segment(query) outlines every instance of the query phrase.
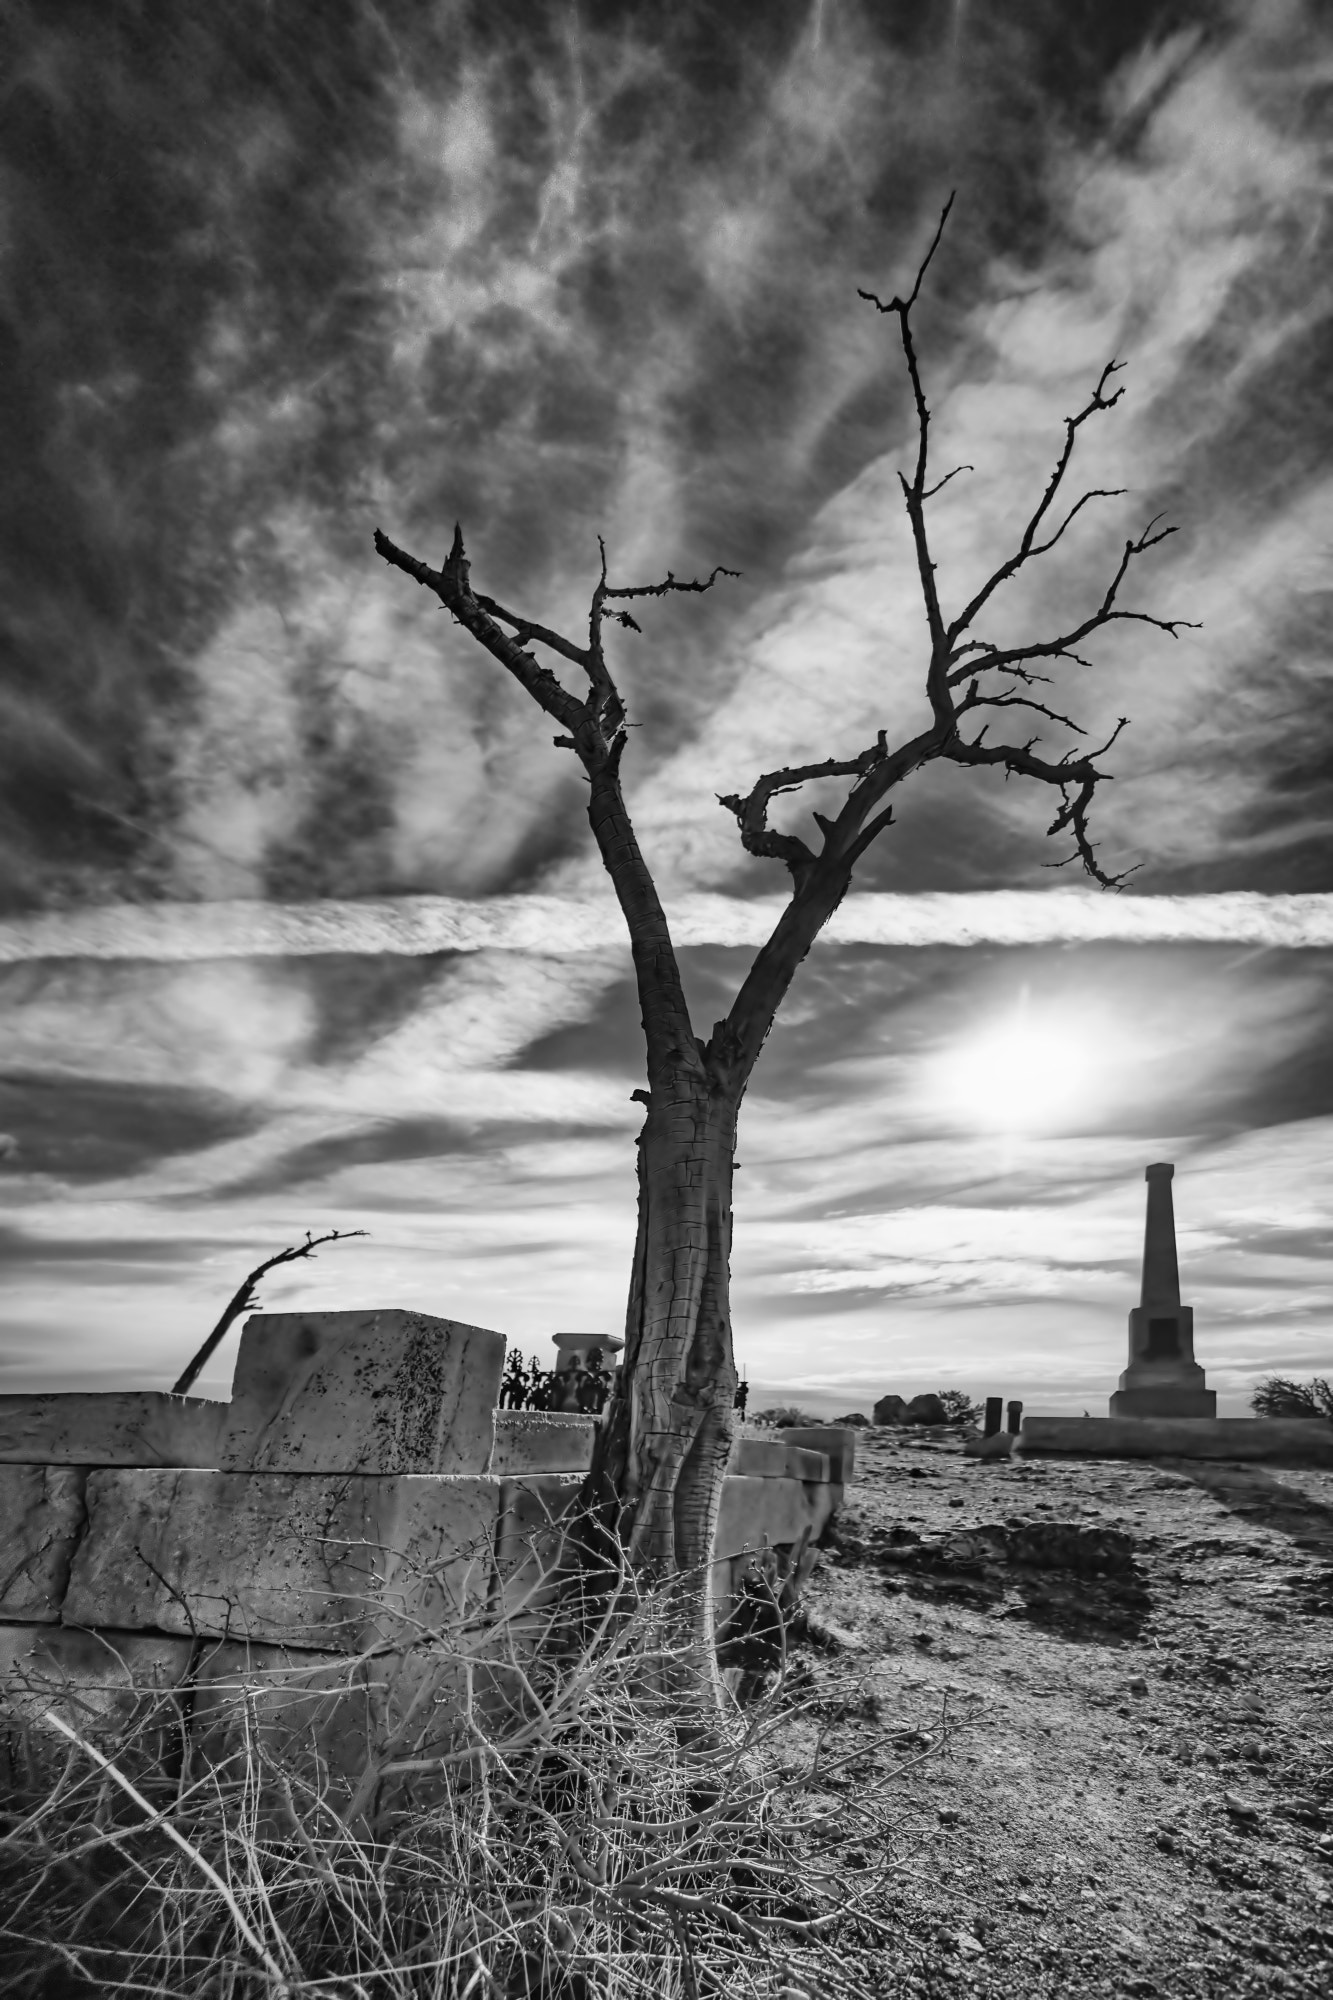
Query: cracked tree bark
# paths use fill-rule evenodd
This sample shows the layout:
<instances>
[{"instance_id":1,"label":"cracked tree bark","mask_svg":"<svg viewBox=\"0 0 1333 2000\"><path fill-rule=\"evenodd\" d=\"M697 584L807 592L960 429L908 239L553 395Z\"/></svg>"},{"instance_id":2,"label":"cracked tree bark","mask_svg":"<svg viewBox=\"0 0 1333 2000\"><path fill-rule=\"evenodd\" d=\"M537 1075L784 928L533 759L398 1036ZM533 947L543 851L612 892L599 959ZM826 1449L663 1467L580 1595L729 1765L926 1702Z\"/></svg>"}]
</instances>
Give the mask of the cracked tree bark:
<instances>
[{"instance_id":1,"label":"cracked tree bark","mask_svg":"<svg viewBox=\"0 0 1333 2000\"><path fill-rule=\"evenodd\" d=\"M842 899L861 853L893 822L887 795L916 769L937 759L1002 769L1056 788L1062 800L1048 832L1072 835L1072 854L1103 888L1120 886L1097 862L1086 819L1097 786L1109 776L1096 765L1125 722L1097 752L1039 758L1033 743L992 743L962 734L962 719L979 709L1025 709L1080 735L1079 725L1034 696L1036 661L1084 660L1074 647L1115 620L1133 619L1174 636L1183 623L1120 608L1117 595L1132 562L1174 531L1151 524L1125 548L1099 605L1069 631L1009 649L967 635L997 589L1035 558L1049 552L1100 488L1083 494L1049 533L1050 516L1084 422L1114 407L1122 392L1104 393L1119 364L1108 363L1083 410L1066 420L1063 450L1015 550L950 621L941 606L928 536L927 503L956 473L927 486L930 417L912 335L911 312L945 227L948 204L907 298L862 297L896 319L917 415L916 461L912 476L899 475L916 554L929 640L924 686L931 720L918 734L890 749L885 731L858 753L763 774L745 797L725 796L747 853L783 862L792 877L792 896L727 1013L706 1042L694 1034L666 919L621 791L620 762L628 737L625 707L604 658L604 620L640 629L619 601L710 589L723 569L703 580L611 587L604 549L584 646L473 591L460 527L442 569L434 571L375 531L378 554L439 596L454 616L561 727L554 743L577 754L589 781L589 821L629 931L645 1038L647 1115L638 1141L638 1222L620 1380L599 1427L584 1495L595 1525L585 1554L595 1569L613 1543L639 1573L676 1581L677 1643L671 1679L684 1727L704 1736L721 1697L713 1646L709 1563L735 1421L729 1282L735 1131L745 1087L796 970ZM772 798L838 775L852 781L836 819L816 813L818 848L767 823ZM579 668L589 683L586 697L572 693L529 649L535 642Z\"/></svg>"}]
</instances>

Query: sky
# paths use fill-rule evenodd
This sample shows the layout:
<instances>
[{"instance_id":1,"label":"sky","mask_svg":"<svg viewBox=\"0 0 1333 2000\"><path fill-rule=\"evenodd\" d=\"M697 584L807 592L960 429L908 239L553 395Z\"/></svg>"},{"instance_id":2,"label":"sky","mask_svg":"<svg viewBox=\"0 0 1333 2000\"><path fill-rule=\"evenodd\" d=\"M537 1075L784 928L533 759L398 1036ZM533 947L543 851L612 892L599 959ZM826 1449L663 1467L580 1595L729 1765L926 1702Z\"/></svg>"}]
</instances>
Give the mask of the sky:
<instances>
[{"instance_id":1,"label":"sky","mask_svg":"<svg viewBox=\"0 0 1333 2000\"><path fill-rule=\"evenodd\" d=\"M1296 0L640 0L231 0L0 0L0 621L0 1390L168 1387L249 1269L309 1231L367 1230L265 1281L264 1310L405 1306L495 1329L547 1363L555 1330L624 1331L644 1057L627 943L587 825L582 774L523 690L371 543L375 528L434 565L461 521L475 588L578 640L604 545L613 584L740 572L647 606L608 646L632 721L624 790L673 927L698 1031L723 1016L789 885L782 864L747 857L719 800L770 770L911 737L925 722L926 626L898 478L916 443L895 323L857 295L908 289L951 190L957 197L914 318L939 470L968 465L930 505L940 593L956 609L1012 549L1075 413L1112 357L1124 398L1081 431L1070 491L1116 487L997 599L985 636L1025 643L1097 604L1126 539L1159 514L1178 531L1133 566L1122 602L1189 628L1113 625L1061 670L1050 700L1100 744L1125 715L1093 813L1101 863L1130 880L1111 895L1064 867L1046 789L954 767L917 772L794 983L741 1110L733 1260L734 1351L754 1393L826 1416L942 1386L1104 1415L1138 1298L1147 1163L1172 1160L1183 1296L1221 1413L1242 1415L1261 1376L1333 1373L1333 631L1329 16ZM795 831L834 794L814 785L773 815ZM199 1383L227 1395L238 1328ZM1084 742L1038 718L1043 755Z\"/></svg>"}]
</instances>

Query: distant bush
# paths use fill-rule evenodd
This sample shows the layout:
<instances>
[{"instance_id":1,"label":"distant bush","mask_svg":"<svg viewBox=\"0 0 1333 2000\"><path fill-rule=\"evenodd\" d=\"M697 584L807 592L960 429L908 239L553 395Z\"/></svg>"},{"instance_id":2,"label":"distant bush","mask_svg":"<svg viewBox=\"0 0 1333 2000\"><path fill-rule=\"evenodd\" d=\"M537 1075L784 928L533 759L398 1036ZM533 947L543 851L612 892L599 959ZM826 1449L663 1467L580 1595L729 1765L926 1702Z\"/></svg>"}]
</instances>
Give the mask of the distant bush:
<instances>
[{"instance_id":1,"label":"distant bush","mask_svg":"<svg viewBox=\"0 0 1333 2000\"><path fill-rule=\"evenodd\" d=\"M1271 1375L1257 1385L1251 1400L1251 1407L1257 1416L1265 1418L1320 1418L1333 1420L1333 1387L1326 1378L1314 1378L1310 1383L1302 1383Z\"/></svg>"},{"instance_id":2,"label":"distant bush","mask_svg":"<svg viewBox=\"0 0 1333 2000\"><path fill-rule=\"evenodd\" d=\"M758 1424L779 1428L812 1426L819 1424L821 1420L794 1406L774 1406L755 1413L752 1421Z\"/></svg>"},{"instance_id":3,"label":"distant bush","mask_svg":"<svg viewBox=\"0 0 1333 2000\"><path fill-rule=\"evenodd\" d=\"M951 1424L977 1424L985 1412L982 1404L974 1402L961 1390L950 1389L937 1392L946 1412L946 1421Z\"/></svg>"}]
</instances>

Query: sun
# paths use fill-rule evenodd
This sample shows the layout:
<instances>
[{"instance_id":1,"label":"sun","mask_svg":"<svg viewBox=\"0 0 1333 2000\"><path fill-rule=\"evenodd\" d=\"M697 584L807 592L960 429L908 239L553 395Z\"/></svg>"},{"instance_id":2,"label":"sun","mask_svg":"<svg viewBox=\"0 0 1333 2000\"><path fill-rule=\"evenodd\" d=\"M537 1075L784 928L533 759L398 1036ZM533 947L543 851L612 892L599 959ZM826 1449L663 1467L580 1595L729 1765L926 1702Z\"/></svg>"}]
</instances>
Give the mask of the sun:
<instances>
[{"instance_id":1,"label":"sun","mask_svg":"<svg viewBox=\"0 0 1333 2000\"><path fill-rule=\"evenodd\" d=\"M952 1125L1016 1135L1082 1127L1096 1121L1112 1100L1124 1056L1106 1022L1089 1013L1070 1015L1031 1008L1024 995L1011 1015L931 1056L924 1065L923 1084L927 1110Z\"/></svg>"}]
</instances>

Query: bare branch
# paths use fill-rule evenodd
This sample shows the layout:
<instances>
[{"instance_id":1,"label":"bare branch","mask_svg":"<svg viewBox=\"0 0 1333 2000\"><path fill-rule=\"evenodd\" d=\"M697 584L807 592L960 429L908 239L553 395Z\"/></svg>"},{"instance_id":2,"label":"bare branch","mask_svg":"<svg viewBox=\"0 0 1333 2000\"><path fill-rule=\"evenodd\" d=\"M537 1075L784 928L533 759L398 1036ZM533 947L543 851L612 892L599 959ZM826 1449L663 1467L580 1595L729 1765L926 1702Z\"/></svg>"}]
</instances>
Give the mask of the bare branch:
<instances>
[{"instance_id":1,"label":"bare branch","mask_svg":"<svg viewBox=\"0 0 1333 2000\"><path fill-rule=\"evenodd\" d=\"M495 615L485 609L472 592L460 525L456 525L451 551L440 571L435 571L397 547L377 528L373 544L383 559L413 577L421 586L433 590L462 625L522 684L527 692L569 732L575 733L584 717L584 704L562 686L555 675L525 650L522 642L502 631ZM556 636L517 618L507 619L549 645ZM580 648L570 651L570 642L564 641L556 648L587 668Z\"/></svg>"},{"instance_id":2,"label":"bare branch","mask_svg":"<svg viewBox=\"0 0 1333 2000\"><path fill-rule=\"evenodd\" d=\"M1007 708L1025 708L1036 712L1080 735L1086 734L1085 730L1069 717L1029 697L1017 695L991 696L979 694L978 683L974 681L962 703L958 705L956 713L959 717L980 707Z\"/></svg>"},{"instance_id":3,"label":"bare branch","mask_svg":"<svg viewBox=\"0 0 1333 2000\"><path fill-rule=\"evenodd\" d=\"M1068 512L1054 533L1043 543L1034 543L1029 554L1038 556L1047 552L1057 544L1072 521L1086 504L1098 497L1122 497L1129 489L1088 489Z\"/></svg>"},{"instance_id":4,"label":"bare branch","mask_svg":"<svg viewBox=\"0 0 1333 2000\"><path fill-rule=\"evenodd\" d=\"M491 616L515 628L515 641L524 648L533 638L585 669L588 663L586 651L553 630L509 611L488 596L474 594L474 602Z\"/></svg>"},{"instance_id":5,"label":"bare branch","mask_svg":"<svg viewBox=\"0 0 1333 2000\"><path fill-rule=\"evenodd\" d=\"M940 491L956 476L963 472L975 471L975 467L970 464L962 464L952 470L933 486L926 490L922 496L923 500L933 497Z\"/></svg>"},{"instance_id":6,"label":"bare branch","mask_svg":"<svg viewBox=\"0 0 1333 2000\"><path fill-rule=\"evenodd\" d=\"M1084 622L1065 634L1024 647L987 650L985 661L975 662L949 676L950 687L979 671L999 670L1012 671L1017 664L1030 659L1068 657L1084 665L1090 664L1071 649L1085 638L1113 621L1144 622L1175 637L1181 629L1201 629L1197 621L1163 619L1149 613L1116 608L1116 597L1132 560L1178 531L1173 526L1151 533L1158 515L1138 537L1126 542L1115 573L1097 610Z\"/></svg>"},{"instance_id":7,"label":"bare branch","mask_svg":"<svg viewBox=\"0 0 1333 2000\"><path fill-rule=\"evenodd\" d=\"M607 597L622 598L664 595L671 591L702 593L710 589L718 576L722 575L738 578L743 574L718 564L705 580L679 581L670 570L664 581L653 585L615 588L608 587L603 594Z\"/></svg>"},{"instance_id":8,"label":"bare branch","mask_svg":"<svg viewBox=\"0 0 1333 2000\"><path fill-rule=\"evenodd\" d=\"M1113 408L1123 394L1123 388L1108 397L1102 393L1112 375L1121 370L1122 365L1113 359L1105 365L1089 401L1076 416L1065 420L1065 441L1055 467L1039 502L1026 527L1017 552L998 568L949 627L948 642L950 648L970 626L977 615L1001 584L1014 575L1033 554L1043 552L1034 549L1035 536L1060 487L1072 456L1078 430L1093 414ZM1046 547L1052 546L1084 502L1080 500Z\"/></svg>"},{"instance_id":9,"label":"bare branch","mask_svg":"<svg viewBox=\"0 0 1333 2000\"><path fill-rule=\"evenodd\" d=\"M920 265L912 292L906 302L896 296L885 305L875 294L858 289L859 296L874 304L881 313L895 312L901 315L915 304L923 280L943 234L956 194L954 189L945 204L934 236L925 257Z\"/></svg>"},{"instance_id":10,"label":"bare branch","mask_svg":"<svg viewBox=\"0 0 1333 2000\"><path fill-rule=\"evenodd\" d=\"M810 848L796 836L782 834L768 828L767 813L770 800L780 794L795 791L806 782L834 776L863 776L887 757L886 733L880 730L876 744L852 759L830 759L818 764L787 768L761 776L745 799L737 795L718 795L719 802L736 816L745 850L756 856L783 859L798 883L817 861ZM813 815L827 839L833 824L817 812Z\"/></svg>"},{"instance_id":11,"label":"bare branch","mask_svg":"<svg viewBox=\"0 0 1333 2000\"><path fill-rule=\"evenodd\" d=\"M1120 888L1132 870L1116 876L1108 875L1096 860L1087 825L1087 813L1098 783L1110 781L1110 774L1097 770L1095 761L1110 749L1129 720L1122 716L1105 744L1099 750L1076 759L1067 757L1053 762L1032 755L1033 738L1025 745L984 745L980 737L969 742L956 738L942 754L962 766L1002 766L1008 775L1027 776L1060 788L1062 804L1047 831L1049 837L1068 829L1075 840L1075 853L1065 859L1080 859L1086 872L1104 888Z\"/></svg>"},{"instance_id":12,"label":"bare branch","mask_svg":"<svg viewBox=\"0 0 1333 2000\"><path fill-rule=\"evenodd\" d=\"M911 482L898 474L911 524L932 649L927 690L939 727L947 727L952 717L946 682L946 637L925 526L926 474L928 458L930 413L925 396L911 330L910 313L941 238L956 195L951 192L909 298L905 300L896 295L886 304L874 294L858 289L859 296L874 304L881 313L896 313L917 415L918 445L916 464Z\"/></svg>"},{"instance_id":13,"label":"bare branch","mask_svg":"<svg viewBox=\"0 0 1333 2000\"><path fill-rule=\"evenodd\" d=\"M261 1279L276 1266L310 1256L324 1243L369 1235L365 1230L345 1232L335 1231L314 1239L307 1230L304 1245L289 1247L269 1258L251 1272L234 1295L214 1328L172 1387L171 1394L186 1395L205 1365L239 1315L256 1303L256 1289Z\"/></svg>"}]
</instances>

